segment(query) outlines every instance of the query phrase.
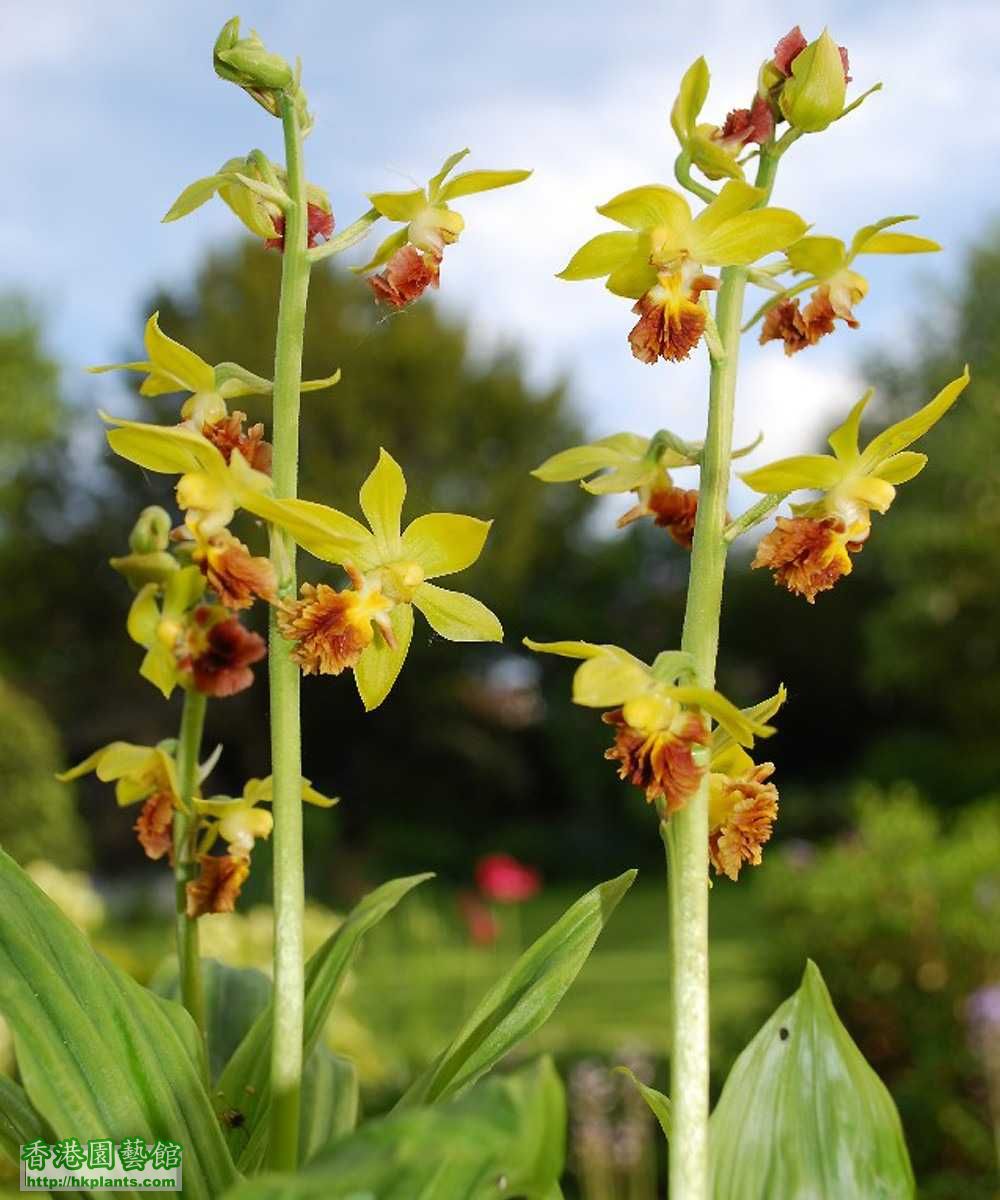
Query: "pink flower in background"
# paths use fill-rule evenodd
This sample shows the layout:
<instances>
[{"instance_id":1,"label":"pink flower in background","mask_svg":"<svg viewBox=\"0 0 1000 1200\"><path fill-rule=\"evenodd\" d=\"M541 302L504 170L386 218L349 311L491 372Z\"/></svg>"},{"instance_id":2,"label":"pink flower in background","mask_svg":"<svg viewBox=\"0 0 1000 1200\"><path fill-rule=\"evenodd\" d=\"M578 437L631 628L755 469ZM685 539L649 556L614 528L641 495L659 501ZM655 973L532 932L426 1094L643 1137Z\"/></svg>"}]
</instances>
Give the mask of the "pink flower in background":
<instances>
[{"instance_id":1,"label":"pink flower in background","mask_svg":"<svg viewBox=\"0 0 1000 1200\"><path fill-rule=\"evenodd\" d=\"M522 902L531 898L541 889L541 876L539 871L520 862L512 856L504 854L494 854L481 858L476 867L476 882L481 893L492 901L509 904Z\"/></svg>"},{"instance_id":2,"label":"pink flower in background","mask_svg":"<svg viewBox=\"0 0 1000 1200\"><path fill-rule=\"evenodd\" d=\"M467 929L471 941L478 946L489 946L495 944L500 934L500 924L496 914L475 892L464 891L458 894L458 907Z\"/></svg>"}]
</instances>

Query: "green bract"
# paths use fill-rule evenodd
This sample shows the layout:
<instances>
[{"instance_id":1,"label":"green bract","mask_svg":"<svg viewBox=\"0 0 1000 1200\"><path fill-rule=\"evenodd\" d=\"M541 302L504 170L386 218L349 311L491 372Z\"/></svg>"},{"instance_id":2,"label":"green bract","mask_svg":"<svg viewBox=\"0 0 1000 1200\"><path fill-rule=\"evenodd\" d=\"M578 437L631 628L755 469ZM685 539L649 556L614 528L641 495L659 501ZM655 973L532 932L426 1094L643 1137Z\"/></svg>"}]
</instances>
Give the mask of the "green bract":
<instances>
[{"instance_id":1,"label":"green bract","mask_svg":"<svg viewBox=\"0 0 1000 1200\"><path fill-rule=\"evenodd\" d=\"M808 226L796 213L783 208L757 207L766 197L762 190L736 180L726 183L719 195L694 218L686 199L672 188L656 184L629 189L596 209L600 214L626 227L630 231L598 234L577 251L558 277L569 280L607 277L606 287L617 295L635 299L645 294L656 282L659 272L676 270L686 262L709 266L748 265L770 253L784 249L801 238Z\"/></svg>"},{"instance_id":2,"label":"green bract","mask_svg":"<svg viewBox=\"0 0 1000 1200\"><path fill-rule=\"evenodd\" d=\"M383 192L370 194L369 198L374 209L389 220L403 223L403 227L387 237L378 248L370 261L354 270L360 273L371 271L385 264L396 251L409 243L422 250L439 253L443 245L457 240L464 228L464 219L447 205L450 200L519 183L533 174L530 170L480 170L470 171L448 178L455 166L471 152L466 148L449 156L440 169L428 182L426 187L403 192Z\"/></svg>"},{"instance_id":3,"label":"green bract","mask_svg":"<svg viewBox=\"0 0 1000 1200\"><path fill-rule=\"evenodd\" d=\"M762 494L791 492L806 489L820 490L825 493L824 511L835 511L842 506L857 506L885 513L895 496L895 486L914 478L927 463L926 455L905 449L925 434L948 410L969 383L969 370L967 366L962 375L945 386L932 401L909 417L889 427L871 441L863 451L859 447L859 429L861 417L873 393L870 389L854 407L845 421L827 439L834 454L793 456L740 475L744 482L753 490ZM799 511L808 516L816 506L806 505Z\"/></svg>"},{"instance_id":4,"label":"green bract","mask_svg":"<svg viewBox=\"0 0 1000 1200\"><path fill-rule=\"evenodd\" d=\"M799 990L779 1007L734 1064L710 1123L711 1194L714 1200L806 1200L822 1197L855 1197L870 1200L910 1200L916 1190L897 1112L888 1091L867 1063L838 1018L818 967L809 961Z\"/></svg>"}]
</instances>

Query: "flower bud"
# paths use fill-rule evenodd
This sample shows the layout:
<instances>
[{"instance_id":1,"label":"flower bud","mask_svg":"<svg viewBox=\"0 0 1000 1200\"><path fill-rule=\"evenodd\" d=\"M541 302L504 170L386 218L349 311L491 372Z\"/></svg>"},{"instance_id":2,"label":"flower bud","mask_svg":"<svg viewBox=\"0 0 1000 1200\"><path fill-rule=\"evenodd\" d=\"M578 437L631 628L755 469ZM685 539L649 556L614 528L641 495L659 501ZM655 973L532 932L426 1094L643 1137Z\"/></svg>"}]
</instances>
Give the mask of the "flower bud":
<instances>
[{"instance_id":1,"label":"flower bud","mask_svg":"<svg viewBox=\"0 0 1000 1200\"><path fill-rule=\"evenodd\" d=\"M129 536L129 546L134 554L149 554L168 549L171 521L169 515L161 506L149 506L141 512Z\"/></svg>"},{"instance_id":2,"label":"flower bud","mask_svg":"<svg viewBox=\"0 0 1000 1200\"><path fill-rule=\"evenodd\" d=\"M137 592L149 583L164 584L171 574L179 570L179 562L167 551L153 551L142 553L132 553L126 556L111 558L109 562L110 566L125 578L131 588Z\"/></svg>"},{"instance_id":3,"label":"flower bud","mask_svg":"<svg viewBox=\"0 0 1000 1200\"><path fill-rule=\"evenodd\" d=\"M846 88L844 61L840 49L825 30L820 38L806 46L791 62L791 74L781 91L780 104L782 114L793 127L803 132L820 132L840 116L844 107Z\"/></svg>"},{"instance_id":4,"label":"flower bud","mask_svg":"<svg viewBox=\"0 0 1000 1200\"><path fill-rule=\"evenodd\" d=\"M283 58L267 51L258 34L252 30L248 38L239 37L239 18L235 17L225 24L216 41L213 54L214 68L218 76L243 88L273 115L279 115L278 95L293 83L294 75L291 67Z\"/></svg>"}]
</instances>

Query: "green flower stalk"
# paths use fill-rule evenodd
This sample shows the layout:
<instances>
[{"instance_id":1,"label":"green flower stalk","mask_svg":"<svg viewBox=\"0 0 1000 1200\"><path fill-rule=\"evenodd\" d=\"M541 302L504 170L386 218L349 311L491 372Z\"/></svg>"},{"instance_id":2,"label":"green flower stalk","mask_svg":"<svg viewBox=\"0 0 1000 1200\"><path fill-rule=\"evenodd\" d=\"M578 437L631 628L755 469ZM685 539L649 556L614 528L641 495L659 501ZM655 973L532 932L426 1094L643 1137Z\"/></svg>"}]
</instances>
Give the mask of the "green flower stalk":
<instances>
[{"instance_id":1,"label":"green flower stalk","mask_svg":"<svg viewBox=\"0 0 1000 1200\"><path fill-rule=\"evenodd\" d=\"M608 753L621 778L641 788L656 811L667 858L671 969L670 1194L689 1200L707 1200L709 1193L709 869L735 882L744 866L758 866L779 811L773 763L757 763L750 753L755 739L775 732L767 723L785 700L785 691L742 711L714 690L728 546L802 488L820 491L822 497L796 505L761 542L753 566L771 566L779 583L811 600L850 571L850 558L868 538L871 510L885 513L898 485L916 476L927 458L906 448L948 411L969 380L967 371L929 404L859 449L858 433L867 395L829 439L833 455L803 455L750 471L742 479L764 498L733 521L726 515L733 459L756 448L732 449L744 295L751 284L771 294L750 323L765 318L761 342L781 339L792 354L834 331L834 319L856 328L852 306L864 298L868 283L852 267L858 254L910 254L938 250L937 243L890 228L909 217L886 218L857 232L851 243L812 233L802 216L769 204L780 159L800 138L826 129L861 103L844 104L849 77L847 53L825 32L810 44L797 27L780 40L759 74L753 100L717 125L701 122L711 77L702 57L685 72L670 120L681 147L674 171L680 185L705 204L698 214L677 190L657 183L625 191L596 210L625 228L596 235L574 254L560 276L568 280L603 278L610 293L633 300L639 320L628 336L632 354L645 364L683 360L704 342L710 367L705 440L693 444L664 429L650 436L617 432L552 456L533 473L547 483L577 480L593 495L632 492L636 501L617 524L648 518L692 551L688 592L679 649L663 650L649 666L619 647L572 641L526 644L532 649L585 660L574 676L573 699L599 709L615 733ZM701 472L697 490L676 487L670 473L688 466ZM800 312L797 294L812 288L810 304ZM756 159L753 185L743 174Z\"/></svg>"},{"instance_id":2,"label":"green flower stalk","mask_svg":"<svg viewBox=\"0 0 1000 1200\"><path fill-rule=\"evenodd\" d=\"M417 607L436 631L451 641L500 641L500 622L480 601L430 582L473 564L482 550L491 523L458 514L426 514L402 529L400 519L406 487L401 468L385 450L359 494L370 529L332 507L298 498L300 395L338 383L339 371L322 380L302 381L302 356L311 265L351 247L381 218L405 222L362 270L386 269L368 280L377 301L399 309L438 282L443 247L456 241L466 223L448 201L523 181L531 172L475 170L451 175L468 150L451 155L426 187L410 193L372 193L372 208L337 236L326 191L306 181L302 144L313 123L297 70L269 51L256 34L243 38L235 17L220 33L213 58L218 76L239 86L283 125L285 165L276 165L257 149L186 187L163 218L170 223L194 212L217 195L250 233L283 254L273 383L229 361L214 366L161 331L156 313L146 322L146 359L91 368L98 373L119 368L144 373L140 394L187 393L175 426L128 421L102 413L114 451L147 470L177 476L176 499L184 523L170 534L167 514L156 523L156 542L113 562L137 590L126 628L145 653L139 672L167 697L179 686L187 693L170 789L160 788L148 821L162 837L171 826L178 899L178 947L185 1004L202 1024L196 920L205 913L231 910L250 869L252 848L259 837L274 837L274 994L267 1155L273 1169L295 1168L299 1149L304 1013L302 801L329 805L301 775L300 672L335 674L352 667L366 710L383 702L404 663ZM267 781L251 780L240 800L200 795L206 770L197 766L207 696L229 696L254 682L250 666L266 654L263 640L243 628L237 614L259 600L270 605L269 662L272 773ZM297 545L347 572L350 588L297 582ZM269 528L270 557L255 556L229 528L241 512L251 513ZM249 393L272 398L272 442L229 403ZM148 854L153 833L136 826ZM221 837L226 853L211 852Z\"/></svg>"}]
</instances>

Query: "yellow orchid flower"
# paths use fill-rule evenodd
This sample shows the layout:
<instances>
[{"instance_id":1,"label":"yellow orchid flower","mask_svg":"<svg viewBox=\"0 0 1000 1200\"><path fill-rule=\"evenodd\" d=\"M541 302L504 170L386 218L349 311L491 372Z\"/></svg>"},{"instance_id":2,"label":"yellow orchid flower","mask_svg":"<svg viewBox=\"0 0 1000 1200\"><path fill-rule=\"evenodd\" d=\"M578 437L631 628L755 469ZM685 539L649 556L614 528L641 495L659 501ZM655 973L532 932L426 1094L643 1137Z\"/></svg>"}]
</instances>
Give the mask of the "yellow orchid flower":
<instances>
[{"instance_id":1,"label":"yellow orchid flower","mask_svg":"<svg viewBox=\"0 0 1000 1200\"><path fill-rule=\"evenodd\" d=\"M740 476L751 489L762 494L785 494L800 490L823 491L821 500L793 506L794 519L778 518L776 530L763 538L752 565L771 567L777 583L813 602L817 593L828 589L852 568L851 553L859 552L870 534L872 509L884 515L893 501L897 486L914 478L927 463L927 455L906 449L941 419L968 385L971 376L967 366L962 375L949 383L923 408L879 433L862 451L859 446L859 428L862 415L873 394L869 389L827 441L834 454L804 455L783 459Z\"/></svg>"},{"instance_id":2,"label":"yellow orchid flower","mask_svg":"<svg viewBox=\"0 0 1000 1200\"><path fill-rule=\"evenodd\" d=\"M706 768L695 756L696 749L710 744L711 735L703 713L714 719L738 746L752 746L755 738L768 736L775 731L750 710L744 713L715 690L676 682L690 671L690 657L682 652L665 652L650 666L618 646L577 641L539 643L526 638L523 643L533 651L583 660L573 679L573 701L584 706L608 709L602 719L615 727L615 743L605 756L619 763L619 776L644 789L648 801L656 803L662 816L681 808L697 788Z\"/></svg>"},{"instance_id":3,"label":"yellow orchid flower","mask_svg":"<svg viewBox=\"0 0 1000 1200\"><path fill-rule=\"evenodd\" d=\"M624 226L627 231L599 234L579 249L558 277L577 280L606 277L606 287L616 295L638 300L633 310L642 318L629 335L634 355L646 363L685 359L704 333L707 313L700 301L701 292L718 287L718 280L704 274L704 267L750 264L801 239L807 228L805 221L790 209L759 207L765 192L738 180L730 180L717 197L694 218L685 196L665 185L647 185L625 191L597 209L598 213Z\"/></svg>"},{"instance_id":4,"label":"yellow orchid flower","mask_svg":"<svg viewBox=\"0 0 1000 1200\"><path fill-rule=\"evenodd\" d=\"M298 642L298 660L324 672L351 666L366 709L373 709L385 699L402 667L413 633L413 606L420 610L436 633L451 641L502 641L503 632L499 620L484 604L468 595L443 588L429 581L468 568L479 558L492 523L456 513L433 513L418 517L401 531L401 514L406 492L405 477L397 462L383 448L376 466L360 488L360 505L370 527L333 508L301 499L269 499L260 514L285 531L300 545L320 559L349 568L353 587L342 592L305 585L304 598L283 606L285 636ZM335 666L321 666L325 654ZM382 631L375 637L372 622Z\"/></svg>"},{"instance_id":5,"label":"yellow orchid flower","mask_svg":"<svg viewBox=\"0 0 1000 1200\"><path fill-rule=\"evenodd\" d=\"M917 219L914 215L888 217L859 229L848 247L841 239L827 236L806 236L787 249L787 267L806 278L767 301L747 324L748 329L761 317L765 318L760 337L761 345L773 340L781 340L789 357L833 331L835 319L843 320L851 329L859 326L852 307L863 300L868 291L868 279L851 268L855 258L864 254L911 254L935 252L941 249L938 243L927 238L897 231L886 232L891 226ZM803 310L795 296L812 289L812 297Z\"/></svg>"},{"instance_id":6,"label":"yellow orchid flower","mask_svg":"<svg viewBox=\"0 0 1000 1200\"><path fill-rule=\"evenodd\" d=\"M515 184L529 178L530 170L473 170L447 178L452 171L470 152L467 148L449 156L425 187L403 192L372 193L369 198L374 209L383 217L403 223L403 227L388 236L377 249L371 260L355 270L364 274L385 265L386 270L368 279L377 300L398 310L418 298L428 286L437 287L444 248L458 239L466 224L461 215L449 207L450 200Z\"/></svg>"},{"instance_id":7,"label":"yellow orchid flower","mask_svg":"<svg viewBox=\"0 0 1000 1200\"><path fill-rule=\"evenodd\" d=\"M268 160L262 152L254 150L245 158L231 158L214 174L197 180L183 190L162 219L165 224L190 214L217 194L253 235L264 239L268 248L284 249L285 210L289 202L286 171ZM331 204L327 192L309 182L306 186L308 243L311 248L332 234L334 222Z\"/></svg>"},{"instance_id":8,"label":"yellow orchid flower","mask_svg":"<svg viewBox=\"0 0 1000 1200\"><path fill-rule=\"evenodd\" d=\"M70 770L57 775L58 781L69 782L93 771L102 782L114 782L117 804L123 808L143 801L142 811L133 828L148 858L158 860L171 851L173 813L175 808L185 809L180 793L175 760L163 744L153 747L117 741L100 748Z\"/></svg>"},{"instance_id":9,"label":"yellow orchid flower","mask_svg":"<svg viewBox=\"0 0 1000 1200\"><path fill-rule=\"evenodd\" d=\"M100 416L111 428L107 434L109 445L120 456L146 469L159 473L181 475L177 487L178 506L186 511L186 522L194 534L211 537L229 524L238 508L244 508L267 520L270 509L268 499L272 486L269 476L248 464L239 445L233 446L228 456L206 436L184 426L163 426L116 418L102 412Z\"/></svg>"},{"instance_id":10,"label":"yellow orchid flower","mask_svg":"<svg viewBox=\"0 0 1000 1200\"><path fill-rule=\"evenodd\" d=\"M271 395L273 383L233 363L224 362L213 367L193 351L163 333L159 326L159 311L148 317L143 340L148 358L142 360L93 366L87 370L95 374L118 370L130 370L147 374L140 387L140 394L149 397L178 392L191 392L181 411L182 418L199 432L204 425L221 421L228 415L227 400L249 395ZM335 385L341 376L339 370L325 380L304 381L302 391L312 391Z\"/></svg>"},{"instance_id":11,"label":"yellow orchid flower","mask_svg":"<svg viewBox=\"0 0 1000 1200\"><path fill-rule=\"evenodd\" d=\"M552 455L530 474L544 482L557 483L580 480L583 489L594 495L634 492L639 502L618 519L617 524L621 529L641 517L651 516L656 524L667 529L677 543L690 549L697 506L697 491L680 489L673 485L669 469L698 465L702 443L689 443L664 429L649 438L626 432L611 435L589 444L573 447ZM751 445L733 450L733 459L747 455L760 443L759 437Z\"/></svg>"},{"instance_id":12,"label":"yellow orchid flower","mask_svg":"<svg viewBox=\"0 0 1000 1200\"><path fill-rule=\"evenodd\" d=\"M240 798L219 795L207 798L195 798L194 809L205 821L205 831L199 845L199 855L206 855L220 835L227 844L229 857L248 860L256 839L269 837L273 828L273 819L270 811L256 806L273 801L273 777L248 779ZM328 808L338 803L338 798L328 798L312 787L310 779L301 778L302 800L318 807Z\"/></svg>"}]
</instances>

